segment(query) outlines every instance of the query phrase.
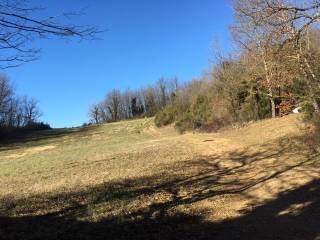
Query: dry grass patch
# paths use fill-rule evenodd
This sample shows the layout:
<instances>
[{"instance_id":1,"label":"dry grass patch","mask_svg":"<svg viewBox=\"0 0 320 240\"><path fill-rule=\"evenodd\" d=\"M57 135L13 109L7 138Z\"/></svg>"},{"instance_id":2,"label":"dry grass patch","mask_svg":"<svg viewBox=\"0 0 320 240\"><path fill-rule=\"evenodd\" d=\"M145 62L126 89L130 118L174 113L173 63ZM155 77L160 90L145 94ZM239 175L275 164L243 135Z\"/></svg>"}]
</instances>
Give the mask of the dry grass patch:
<instances>
[{"instance_id":1,"label":"dry grass patch","mask_svg":"<svg viewBox=\"0 0 320 240\"><path fill-rule=\"evenodd\" d=\"M146 119L103 125L93 128L79 129L53 137L33 140L32 147L56 146L48 149L7 161L0 161L0 184L5 187L0 190L0 234L11 239L198 239L313 239L319 234L320 198L320 165L318 155L302 143L306 131L301 129L296 115L276 120L277 129L274 120L263 121L235 131L231 130L213 134L178 134L168 128L162 129L153 128L152 119ZM11 144L10 149L1 151L0 156L5 157L16 151L26 151L31 143L14 148ZM33 226L36 230L31 232L27 230L27 226Z\"/></svg>"}]
</instances>

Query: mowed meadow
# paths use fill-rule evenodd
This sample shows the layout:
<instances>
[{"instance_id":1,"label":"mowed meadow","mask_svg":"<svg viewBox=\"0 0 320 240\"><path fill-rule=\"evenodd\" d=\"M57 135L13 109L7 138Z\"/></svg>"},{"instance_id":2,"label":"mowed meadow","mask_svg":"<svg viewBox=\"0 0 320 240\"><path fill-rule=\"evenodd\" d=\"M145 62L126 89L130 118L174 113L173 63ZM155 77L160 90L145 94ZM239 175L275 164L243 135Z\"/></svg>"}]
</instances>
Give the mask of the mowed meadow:
<instances>
[{"instance_id":1,"label":"mowed meadow","mask_svg":"<svg viewBox=\"0 0 320 240\"><path fill-rule=\"evenodd\" d=\"M316 239L320 234L319 224L320 220L320 164L318 154L310 148L307 139L311 129L301 121L299 114L276 119L265 120L239 127L233 126L216 133L207 134L189 132L180 136L172 127L156 128L152 118L148 118L80 128L45 130L26 135L20 135L1 143L0 156L0 239L303 239Z\"/></svg>"}]
</instances>

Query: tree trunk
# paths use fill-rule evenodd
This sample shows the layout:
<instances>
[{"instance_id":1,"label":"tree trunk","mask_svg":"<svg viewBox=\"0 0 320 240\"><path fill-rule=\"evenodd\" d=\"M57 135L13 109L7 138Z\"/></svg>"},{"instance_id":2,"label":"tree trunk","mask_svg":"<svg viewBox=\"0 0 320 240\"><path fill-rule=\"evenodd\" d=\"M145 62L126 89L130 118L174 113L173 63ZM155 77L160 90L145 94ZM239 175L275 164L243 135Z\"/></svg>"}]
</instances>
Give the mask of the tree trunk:
<instances>
[{"instance_id":1,"label":"tree trunk","mask_svg":"<svg viewBox=\"0 0 320 240\"><path fill-rule=\"evenodd\" d=\"M269 91L268 95L270 100L271 106L271 110L272 118L275 118L276 116L276 108L275 101L273 95L271 84L271 79L269 74L269 70L267 62L263 54L263 60L265 73L267 82L269 86Z\"/></svg>"},{"instance_id":2,"label":"tree trunk","mask_svg":"<svg viewBox=\"0 0 320 240\"><path fill-rule=\"evenodd\" d=\"M275 118L276 116L276 107L274 98L271 96L270 98L271 108L272 118Z\"/></svg>"}]
</instances>

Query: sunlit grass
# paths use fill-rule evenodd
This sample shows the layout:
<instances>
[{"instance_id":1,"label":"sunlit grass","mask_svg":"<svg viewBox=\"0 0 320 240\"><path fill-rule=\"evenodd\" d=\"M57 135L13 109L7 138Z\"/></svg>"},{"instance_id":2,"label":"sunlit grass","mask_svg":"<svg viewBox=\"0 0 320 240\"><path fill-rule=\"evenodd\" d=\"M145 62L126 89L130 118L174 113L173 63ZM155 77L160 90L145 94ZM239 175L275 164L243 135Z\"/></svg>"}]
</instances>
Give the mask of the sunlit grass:
<instances>
[{"instance_id":1,"label":"sunlit grass","mask_svg":"<svg viewBox=\"0 0 320 240\"><path fill-rule=\"evenodd\" d=\"M81 223L105 224L98 227L104 236L114 236L120 234L131 234L131 224L154 224L150 221L163 221L162 227L166 226L166 231L174 233L175 229L167 229L168 221L181 224L182 231L186 231L189 221L205 221L213 223L241 216L243 211L250 205L252 209L270 199L276 198L280 192L292 190L319 177L319 163L317 156L300 142L305 133L302 129L297 127L301 122L295 117L291 116L277 120L277 126L282 129L273 130L273 120L267 120L238 129L228 129L218 133L210 134L188 133L181 136L170 127L160 129L154 128L153 119L142 119L76 129L53 130L37 134L14 143L2 145L0 153L0 216L16 219L33 216L38 225L37 217L43 217L53 224L41 225L43 229L58 229L66 233L69 223L64 221L71 221L75 231L81 232ZM104 233L106 227L116 230ZM119 232L124 225L130 228ZM31 233L30 239L38 235ZM144 233L144 237L148 240L148 234ZM137 233L137 239L142 236Z\"/></svg>"}]
</instances>

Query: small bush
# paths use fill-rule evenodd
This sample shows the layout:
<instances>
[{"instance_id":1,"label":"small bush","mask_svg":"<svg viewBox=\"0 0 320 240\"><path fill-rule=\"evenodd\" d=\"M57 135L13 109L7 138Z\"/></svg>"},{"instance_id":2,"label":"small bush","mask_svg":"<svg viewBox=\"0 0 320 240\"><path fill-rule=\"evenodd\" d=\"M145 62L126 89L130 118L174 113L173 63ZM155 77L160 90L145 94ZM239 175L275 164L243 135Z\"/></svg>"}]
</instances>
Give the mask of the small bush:
<instances>
[{"instance_id":1,"label":"small bush","mask_svg":"<svg viewBox=\"0 0 320 240\"><path fill-rule=\"evenodd\" d=\"M209 101L207 97L205 96L200 96L202 95L198 96L195 102L191 107L192 115L193 128L198 129L196 128L201 128L201 126L211 118L212 114L212 112L209 106Z\"/></svg>"},{"instance_id":2,"label":"small bush","mask_svg":"<svg viewBox=\"0 0 320 240\"><path fill-rule=\"evenodd\" d=\"M314 108L311 102L306 102L302 103L302 110L304 114L304 120L308 122L314 122L315 114Z\"/></svg>"},{"instance_id":3,"label":"small bush","mask_svg":"<svg viewBox=\"0 0 320 240\"><path fill-rule=\"evenodd\" d=\"M194 103L186 109L182 110L183 108L176 106L171 106L166 108L162 111L156 115L155 122L157 126L163 126L175 122L175 127L178 132L182 133L187 130L194 129L200 129L204 123L208 121L211 118L212 114L210 107L208 98L205 96L199 95L196 99Z\"/></svg>"},{"instance_id":4,"label":"small bush","mask_svg":"<svg viewBox=\"0 0 320 240\"><path fill-rule=\"evenodd\" d=\"M271 111L270 100L266 97L262 95L255 94L255 95L248 95L241 107L239 113L240 121L242 122L246 122L254 120L254 121L271 117Z\"/></svg>"},{"instance_id":5,"label":"small bush","mask_svg":"<svg viewBox=\"0 0 320 240\"><path fill-rule=\"evenodd\" d=\"M176 130L180 133L184 133L186 130L194 128L193 127L193 120L192 113L188 111L188 112L183 113L178 116L175 125Z\"/></svg>"},{"instance_id":6,"label":"small bush","mask_svg":"<svg viewBox=\"0 0 320 240\"><path fill-rule=\"evenodd\" d=\"M155 119L155 123L157 127L160 127L168 125L174 122L177 114L177 112L173 106L167 106L161 111L156 114Z\"/></svg>"}]
</instances>

